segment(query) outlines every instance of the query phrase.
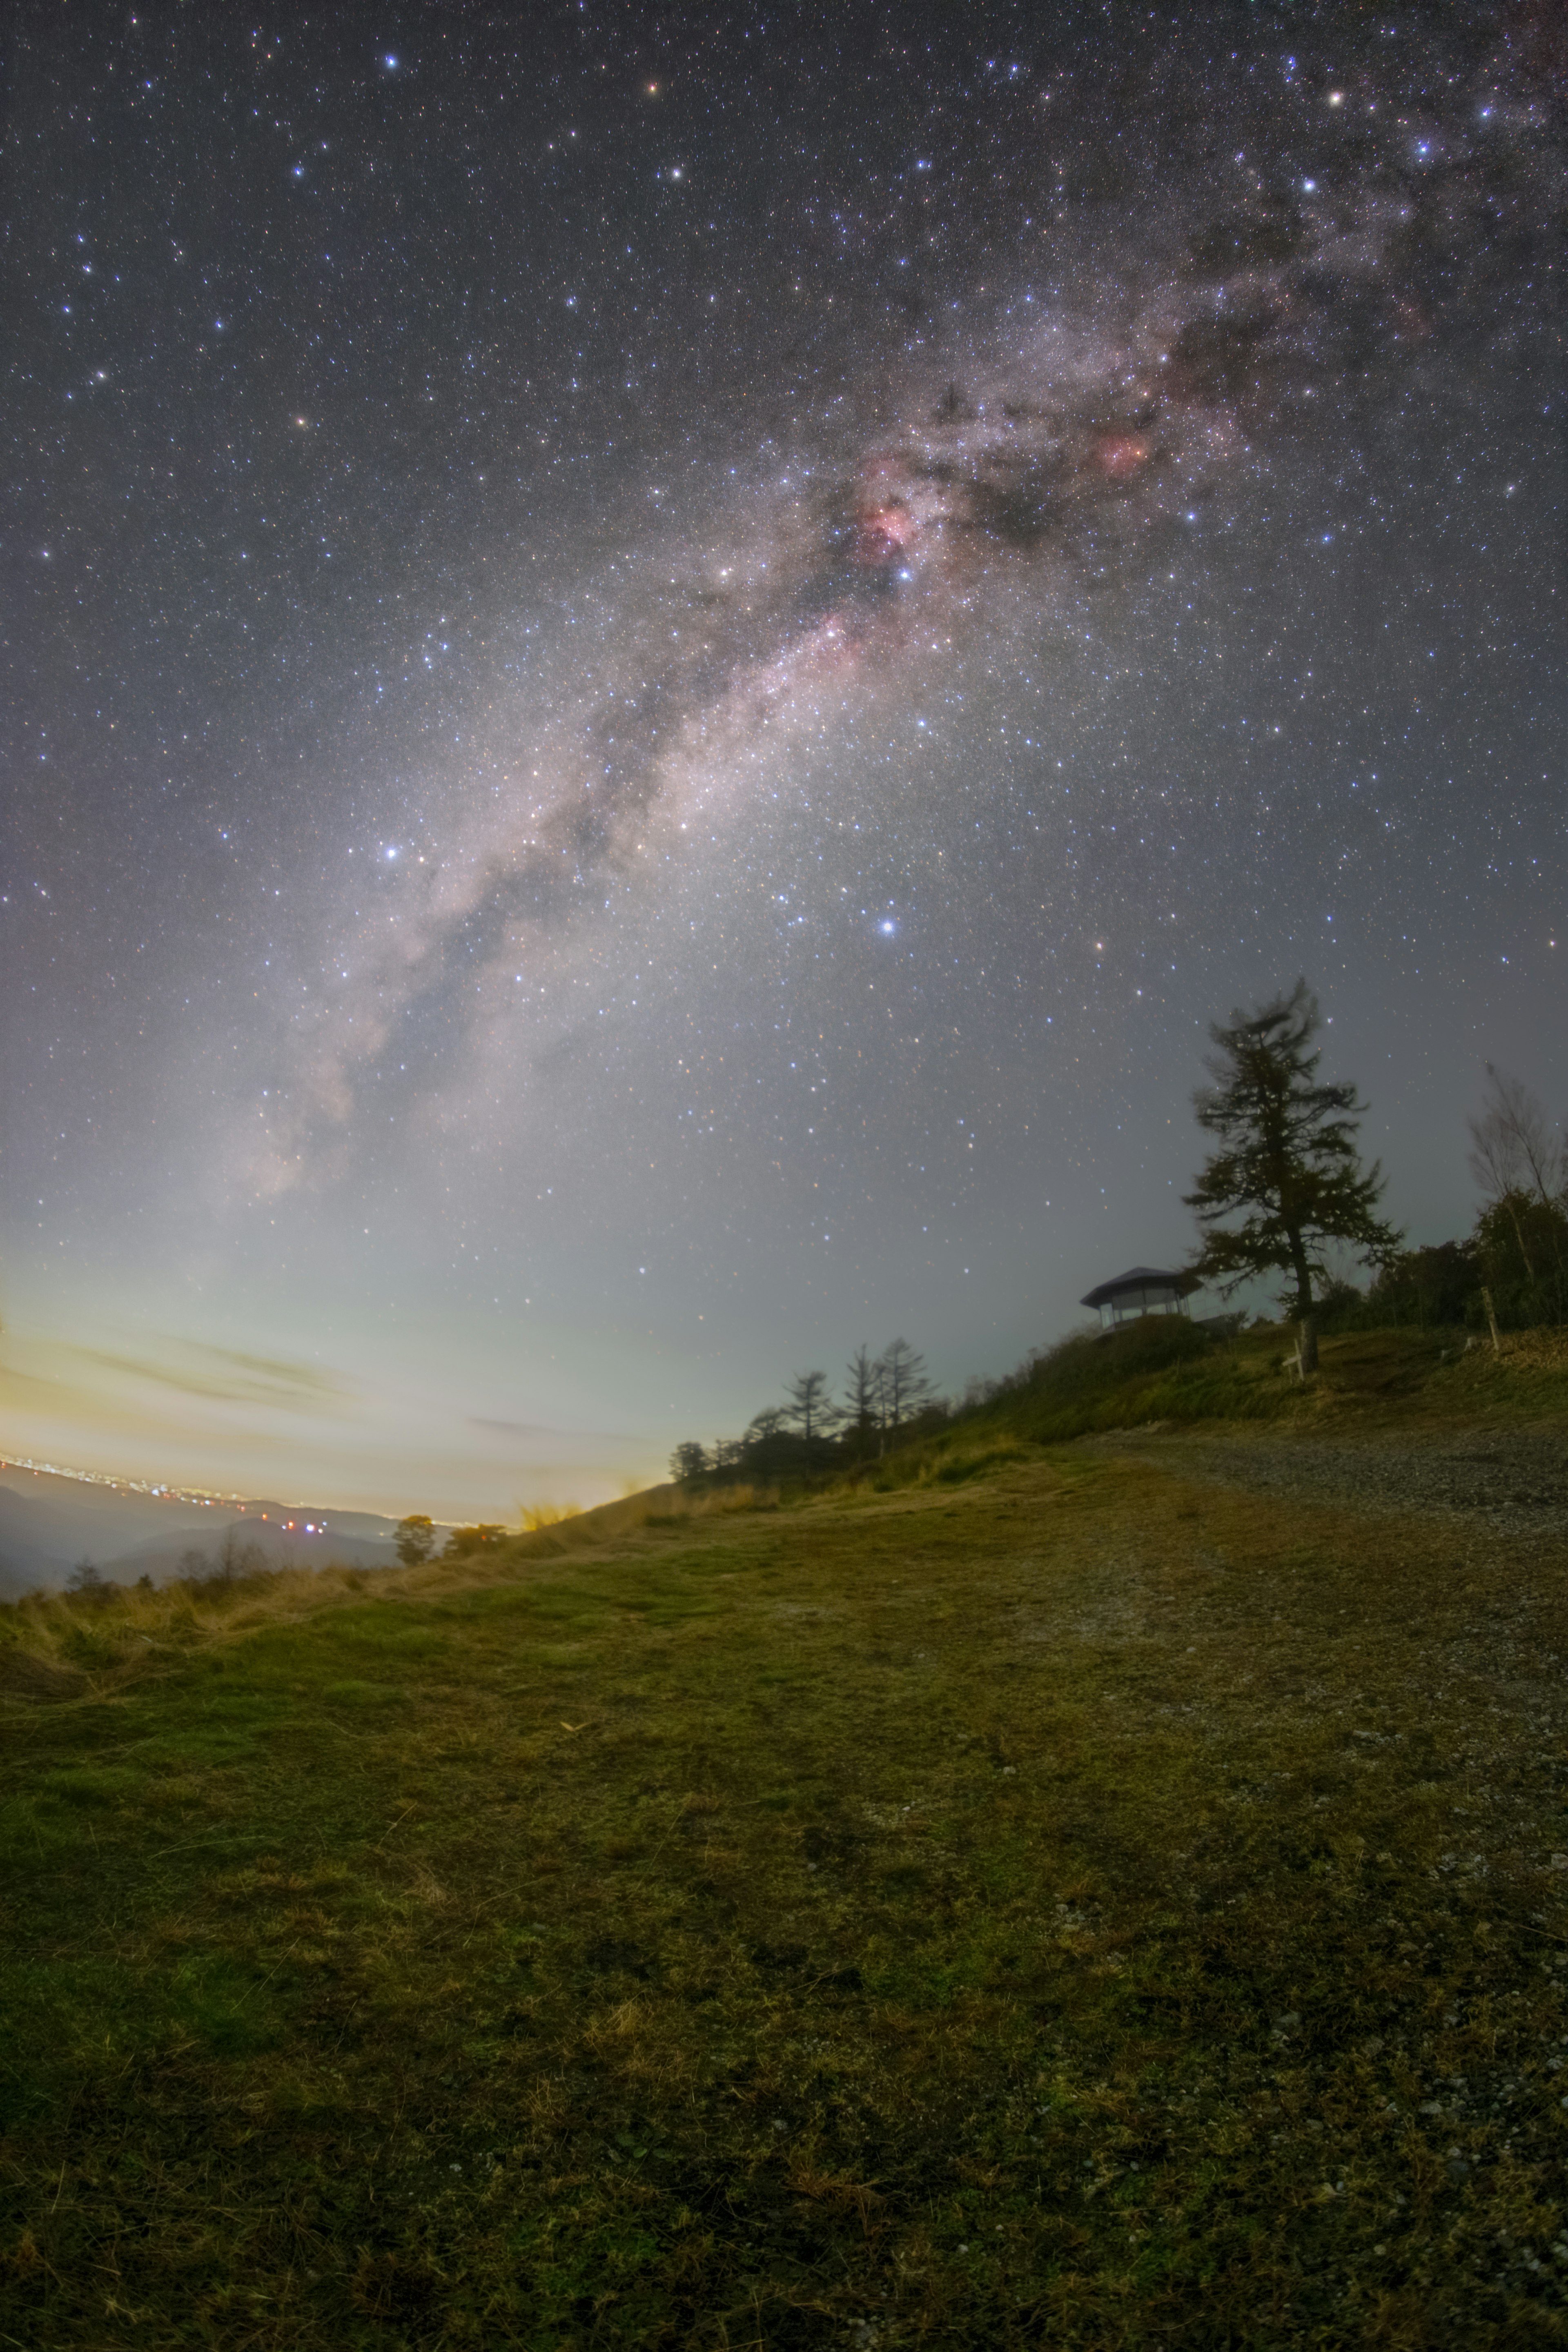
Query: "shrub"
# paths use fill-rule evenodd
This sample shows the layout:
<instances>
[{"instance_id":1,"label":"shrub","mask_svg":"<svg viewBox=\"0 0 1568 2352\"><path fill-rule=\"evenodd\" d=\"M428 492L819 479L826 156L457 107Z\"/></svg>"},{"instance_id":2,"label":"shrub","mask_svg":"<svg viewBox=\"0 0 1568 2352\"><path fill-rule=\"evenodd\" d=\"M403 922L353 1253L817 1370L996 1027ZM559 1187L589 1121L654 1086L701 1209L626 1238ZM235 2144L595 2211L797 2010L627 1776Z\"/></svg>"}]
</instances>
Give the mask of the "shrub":
<instances>
[{"instance_id":1,"label":"shrub","mask_svg":"<svg viewBox=\"0 0 1568 2352\"><path fill-rule=\"evenodd\" d=\"M1473 1244L1451 1241L1401 1253L1380 1273L1365 1297L1363 1320L1371 1328L1411 1326L1421 1328L1459 1326L1479 1313L1479 1291L1486 1277Z\"/></svg>"},{"instance_id":2,"label":"shrub","mask_svg":"<svg viewBox=\"0 0 1568 2352\"><path fill-rule=\"evenodd\" d=\"M442 1558L448 1560L460 1560L473 1558L478 1554L499 1549L508 1539L508 1531L502 1524L479 1523L473 1526L455 1528L449 1535Z\"/></svg>"}]
</instances>

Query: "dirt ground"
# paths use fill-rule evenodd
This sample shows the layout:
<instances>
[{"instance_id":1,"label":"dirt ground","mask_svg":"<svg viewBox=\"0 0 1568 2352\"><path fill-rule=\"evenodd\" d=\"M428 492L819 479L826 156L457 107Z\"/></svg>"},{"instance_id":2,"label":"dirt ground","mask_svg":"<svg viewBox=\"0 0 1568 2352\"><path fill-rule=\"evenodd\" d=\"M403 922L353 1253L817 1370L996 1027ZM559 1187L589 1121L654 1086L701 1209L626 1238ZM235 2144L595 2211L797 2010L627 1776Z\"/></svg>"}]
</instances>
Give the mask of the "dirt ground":
<instances>
[{"instance_id":1,"label":"dirt ground","mask_svg":"<svg viewBox=\"0 0 1568 2352\"><path fill-rule=\"evenodd\" d=\"M1163 1460L1184 1475L1281 1498L1356 1511L1457 1520L1527 1545L1568 1543L1568 1439L1548 1429L1501 1431L1479 1428L1458 1433L1384 1435L1342 1441L1307 1435L1226 1432L1226 1437L1121 1434L1098 1442L1097 1451Z\"/></svg>"}]
</instances>

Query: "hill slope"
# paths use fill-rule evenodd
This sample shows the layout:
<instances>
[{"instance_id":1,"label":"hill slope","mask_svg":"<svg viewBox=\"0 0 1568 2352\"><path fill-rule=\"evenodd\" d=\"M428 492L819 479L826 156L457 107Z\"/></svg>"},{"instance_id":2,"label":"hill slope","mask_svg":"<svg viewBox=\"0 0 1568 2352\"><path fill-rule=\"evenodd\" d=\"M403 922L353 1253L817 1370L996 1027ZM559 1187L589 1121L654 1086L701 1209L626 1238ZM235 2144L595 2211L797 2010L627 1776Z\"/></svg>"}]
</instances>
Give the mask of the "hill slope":
<instances>
[{"instance_id":1,"label":"hill slope","mask_svg":"<svg viewBox=\"0 0 1568 2352\"><path fill-rule=\"evenodd\" d=\"M468 1570L315 1580L9 1613L13 1698L0 1869L14 1903L3 1999L12 2025L0 2327L23 2343L315 2346L1006 2345L1547 2344L1563 2326L1564 1837L1561 1782L1568 1545L1555 1521L1523 1546L1489 1528L1238 1487L1209 1443L1163 1437L1147 1459L1058 1448L968 1479L657 1524L559 1528Z\"/></svg>"},{"instance_id":2,"label":"hill slope","mask_svg":"<svg viewBox=\"0 0 1568 2352\"><path fill-rule=\"evenodd\" d=\"M1384 1427L1436 1432L1446 1427L1561 1425L1568 1416L1568 1332L1552 1330L1510 1335L1500 1357L1462 1331L1406 1329L1356 1332L1323 1339L1320 1374L1303 1384L1290 1360L1293 1332L1268 1326L1229 1337L1175 1318L1151 1318L1110 1332L1075 1335L1055 1347L940 1432L858 1472L858 1477L894 1483L945 1471L950 1479L1001 1461L1007 1447L1057 1444L1088 1435L1149 1427L1189 1428L1202 1423L1369 1433Z\"/></svg>"}]
</instances>

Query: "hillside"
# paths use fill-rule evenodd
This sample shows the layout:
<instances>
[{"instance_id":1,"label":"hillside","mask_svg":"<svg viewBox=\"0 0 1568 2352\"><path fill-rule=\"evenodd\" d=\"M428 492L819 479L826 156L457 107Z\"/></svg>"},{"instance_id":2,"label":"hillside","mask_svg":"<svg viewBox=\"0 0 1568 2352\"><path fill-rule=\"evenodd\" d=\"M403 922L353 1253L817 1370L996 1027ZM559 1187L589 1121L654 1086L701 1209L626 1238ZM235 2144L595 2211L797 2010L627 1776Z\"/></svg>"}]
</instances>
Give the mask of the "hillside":
<instances>
[{"instance_id":1,"label":"hillside","mask_svg":"<svg viewBox=\"0 0 1568 2352\"><path fill-rule=\"evenodd\" d=\"M1355 1329L1324 1339L1321 1372L1303 1384L1294 1365L1294 1328L1263 1325L1238 1332L1172 1316L1071 1335L957 1409L940 1404L923 1408L898 1431L849 1427L810 1446L788 1428L742 1440L721 1469L709 1465L681 1479L689 1500L749 1485L798 1495L867 1485L884 1487L941 1475L951 1483L1009 1458L1010 1450L1116 1431L1205 1423L1373 1428L1386 1416L1431 1427L1499 1416L1505 1424L1568 1412L1568 1334L1550 1328L1508 1334L1500 1355L1464 1328Z\"/></svg>"},{"instance_id":2,"label":"hillside","mask_svg":"<svg viewBox=\"0 0 1568 2352\"><path fill-rule=\"evenodd\" d=\"M159 1539L173 1543L205 1542L212 1537L213 1509L187 1500L172 1501L5 1464L0 1465L0 1598L10 1599L36 1586L53 1587L62 1584L73 1565L86 1555L99 1560L143 1540Z\"/></svg>"},{"instance_id":3,"label":"hillside","mask_svg":"<svg viewBox=\"0 0 1568 2352\"><path fill-rule=\"evenodd\" d=\"M188 1572L190 1550L195 1549L211 1567L220 1559L226 1538L274 1568L315 1570L334 1565L385 1570L395 1564L395 1554L390 1535L373 1540L342 1532L331 1518L321 1527L297 1512L280 1522L276 1512L263 1520L258 1512L210 1524L181 1540L154 1537L104 1562L101 1573L113 1581L128 1584L147 1574L158 1584Z\"/></svg>"},{"instance_id":4,"label":"hillside","mask_svg":"<svg viewBox=\"0 0 1568 2352\"><path fill-rule=\"evenodd\" d=\"M1548 1330L1508 1335L1500 1356L1470 1335L1447 1329L1355 1331L1322 1340L1321 1373L1303 1384L1293 1369L1291 1328L1264 1325L1230 1337L1176 1318L1146 1319L1109 1333L1077 1334L1034 1360L1032 1366L911 1453L918 1475L949 1457L957 1462L984 1458L987 1440L1048 1445L1106 1432L1215 1423L1276 1423L1283 1429L1373 1433L1382 1428L1436 1431L1472 1424L1556 1424L1568 1412L1568 1333Z\"/></svg>"},{"instance_id":5,"label":"hillside","mask_svg":"<svg viewBox=\"0 0 1568 2352\"><path fill-rule=\"evenodd\" d=\"M739 1491L618 1504L454 1569L300 1577L4 1611L8 2161L0 2195L0 2331L28 2346L1001 2347L1546 2346L1567 2325L1568 1871L1562 1779L1568 1601L1562 1367L1549 1341L1492 1362L1365 1334L1278 1411L1037 1442L1062 1395L1021 1390L853 1486L784 1502ZM1227 1379L1278 1379L1245 1345Z\"/></svg>"}]
</instances>

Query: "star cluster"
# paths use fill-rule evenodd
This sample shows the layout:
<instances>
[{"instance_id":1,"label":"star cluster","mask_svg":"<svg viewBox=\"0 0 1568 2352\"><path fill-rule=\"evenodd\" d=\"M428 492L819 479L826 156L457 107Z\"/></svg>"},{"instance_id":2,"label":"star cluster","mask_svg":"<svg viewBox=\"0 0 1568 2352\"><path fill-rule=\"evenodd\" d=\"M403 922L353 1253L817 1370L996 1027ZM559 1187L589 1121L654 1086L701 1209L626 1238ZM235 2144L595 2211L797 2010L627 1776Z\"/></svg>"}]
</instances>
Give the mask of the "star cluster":
<instances>
[{"instance_id":1,"label":"star cluster","mask_svg":"<svg viewBox=\"0 0 1568 2352\"><path fill-rule=\"evenodd\" d=\"M1465 1214L1461 1112L1488 1053L1548 1084L1563 816L1560 689L1562 60L1541 11L1084 11L651 12L585 3L510 25L461 11L242 20L208 11L29 20L12 118L11 809L5 877L8 1281L28 1327L64 1347L135 1327L276 1345L332 1365L357 1402L331 1428L277 1427L268 1456L334 1501L421 1475L471 1509L560 1474L591 1491L810 1361L908 1327L952 1381L1047 1337L1106 1267L1184 1250L1189 1094L1209 1018L1307 971L1373 1106L1400 1220L1438 1234ZM17 1367L12 1403L79 1453L184 1443L155 1402Z\"/></svg>"}]
</instances>

